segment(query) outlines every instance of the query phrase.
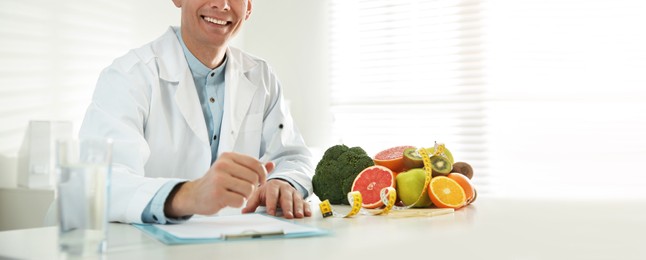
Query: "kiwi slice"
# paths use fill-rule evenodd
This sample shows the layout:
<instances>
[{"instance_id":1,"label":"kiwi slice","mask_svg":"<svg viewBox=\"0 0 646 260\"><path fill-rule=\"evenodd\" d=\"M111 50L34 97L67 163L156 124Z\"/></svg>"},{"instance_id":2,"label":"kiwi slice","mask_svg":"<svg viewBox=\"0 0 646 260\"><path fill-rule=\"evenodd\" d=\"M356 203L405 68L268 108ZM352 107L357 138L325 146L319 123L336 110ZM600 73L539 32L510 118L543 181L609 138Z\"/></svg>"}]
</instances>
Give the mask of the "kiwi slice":
<instances>
[{"instance_id":1,"label":"kiwi slice","mask_svg":"<svg viewBox=\"0 0 646 260\"><path fill-rule=\"evenodd\" d=\"M445 147L443 155L446 156L451 163L452 165L454 162L454 158L452 154L449 150L449 149ZM427 151L429 155L433 155L435 151L435 147L428 147L430 148L426 148L426 152Z\"/></svg>"},{"instance_id":2,"label":"kiwi slice","mask_svg":"<svg viewBox=\"0 0 646 260\"><path fill-rule=\"evenodd\" d=\"M430 157L433 178L440 175L444 176L448 175L451 171L452 169L452 165L448 158L444 156L439 155L435 155Z\"/></svg>"},{"instance_id":3,"label":"kiwi slice","mask_svg":"<svg viewBox=\"0 0 646 260\"><path fill-rule=\"evenodd\" d=\"M454 162L451 172L456 172L464 175L470 179L472 179L473 175L473 169L471 165L465 162L456 162L455 164Z\"/></svg>"},{"instance_id":4,"label":"kiwi slice","mask_svg":"<svg viewBox=\"0 0 646 260\"><path fill-rule=\"evenodd\" d=\"M408 148L404 150L403 155L403 162L405 170L407 170L417 168L423 168L423 159L419 153L418 153L416 148Z\"/></svg>"}]
</instances>

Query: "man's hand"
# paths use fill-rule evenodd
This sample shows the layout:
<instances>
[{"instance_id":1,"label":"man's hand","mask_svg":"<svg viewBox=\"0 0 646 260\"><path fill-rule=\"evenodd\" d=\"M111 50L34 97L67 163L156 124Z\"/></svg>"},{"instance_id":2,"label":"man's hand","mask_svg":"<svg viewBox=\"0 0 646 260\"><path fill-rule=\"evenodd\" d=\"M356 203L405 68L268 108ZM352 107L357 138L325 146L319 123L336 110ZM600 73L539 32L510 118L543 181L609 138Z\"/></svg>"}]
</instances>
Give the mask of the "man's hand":
<instances>
[{"instance_id":1,"label":"man's hand","mask_svg":"<svg viewBox=\"0 0 646 260\"><path fill-rule=\"evenodd\" d=\"M242 213L250 213L255 211L258 206L265 205L268 214L272 215L276 215L276 210L278 206L282 209L283 215L286 219L307 217L311 216L311 211L308 203L303 199L302 194L293 187L286 181L278 179L272 179L259 187L250 198L246 206L242 211Z\"/></svg>"},{"instance_id":2,"label":"man's hand","mask_svg":"<svg viewBox=\"0 0 646 260\"><path fill-rule=\"evenodd\" d=\"M241 207L246 199L257 197L257 190L258 185L263 185L266 181L266 173L273 170L273 162L264 167L256 158L241 154L228 152L229 153L222 153L220 156L203 177L186 183L179 188L172 198L169 198L165 206L165 214L170 217L178 217L196 214L208 215L216 213L227 206L234 207Z\"/></svg>"}]
</instances>

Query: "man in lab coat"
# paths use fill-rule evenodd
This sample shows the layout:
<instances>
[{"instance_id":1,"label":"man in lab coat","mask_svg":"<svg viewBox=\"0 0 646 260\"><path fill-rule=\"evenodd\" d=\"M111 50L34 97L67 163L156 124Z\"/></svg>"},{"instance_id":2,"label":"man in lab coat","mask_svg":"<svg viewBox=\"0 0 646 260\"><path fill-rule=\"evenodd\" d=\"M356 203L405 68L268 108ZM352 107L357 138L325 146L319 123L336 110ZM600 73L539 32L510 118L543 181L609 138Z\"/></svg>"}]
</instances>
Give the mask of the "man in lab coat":
<instances>
[{"instance_id":1,"label":"man in lab coat","mask_svg":"<svg viewBox=\"0 0 646 260\"><path fill-rule=\"evenodd\" d=\"M194 214L214 214L228 207L241 209L242 213L254 212L258 206L265 206L268 213L274 215L279 208L285 218L300 218L310 216L312 211L304 198L312 193L311 178L313 167L311 156L294 124L282 96L282 90L276 77L265 62L228 45L229 41L238 31L251 14L252 0L172 0L181 11L181 28L172 27L161 37L117 59L101 73L90 105L81 128L80 137L109 137L115 141L113 160L109 214L110 221L133 223L176 223L184 221Z\"/></svg>"}]
</instances>

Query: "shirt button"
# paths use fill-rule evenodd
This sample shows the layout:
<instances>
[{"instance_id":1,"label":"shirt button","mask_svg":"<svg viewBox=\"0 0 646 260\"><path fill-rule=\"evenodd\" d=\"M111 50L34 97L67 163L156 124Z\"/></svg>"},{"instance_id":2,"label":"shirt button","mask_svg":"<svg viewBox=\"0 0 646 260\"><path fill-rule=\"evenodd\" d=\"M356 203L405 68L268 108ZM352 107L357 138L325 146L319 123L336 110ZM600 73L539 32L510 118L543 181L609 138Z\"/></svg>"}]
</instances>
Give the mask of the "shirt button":
<instances>
[{"instance_id":1,"label":"shirt button","mask_svg":"<svg viewBox=\"0 0 646 260\"><path fill-rule=\"evenodd\" d=\"M217 139L217 135L214 135L213 139L216 140Z\"/></svg>"},{"instance_id":2,"label":"shirt button","mask_svg":"<svg viewBox=\"0 0 646 260\"><path fill-rule=\"evenodd\" d=\"M215 102L215 99L212 97L210 97L209 100L212 104L213 103Z\"/></svg>"},{"instance_id":3,"label":"shirt button","mask_svg":"<svg viewBox=\"0 0 646 260\"><path fill-rule=\"evenodd\" d=\"M209 75L212 77L216 76L215 75L215 72L213 72Z\"/></svg>"}]
</instances>

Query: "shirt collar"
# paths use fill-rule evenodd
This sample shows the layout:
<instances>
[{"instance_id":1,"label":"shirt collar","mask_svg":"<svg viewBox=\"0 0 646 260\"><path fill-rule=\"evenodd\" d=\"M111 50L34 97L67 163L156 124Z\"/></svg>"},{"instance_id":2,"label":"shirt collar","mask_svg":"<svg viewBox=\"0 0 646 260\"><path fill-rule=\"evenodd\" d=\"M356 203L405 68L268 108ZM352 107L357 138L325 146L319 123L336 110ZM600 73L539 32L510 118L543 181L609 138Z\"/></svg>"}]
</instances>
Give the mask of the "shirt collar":
<instances>
[{"instance_id":1,"label":"shirt collar","mask_svg":"<svg viewBox=\"0 0 646 260\"><path fill-rule=\"evenodd\" d=\"M205 65L194 56L186 46L182 38L180 29L176 29L175 32L182 48L190 69L194 77L199 78L205 78L209 73L214 72L218 74L222 73L228 60L226 54L223 63L219 66L212 70Z\"/></svg>"}]
</instances>

